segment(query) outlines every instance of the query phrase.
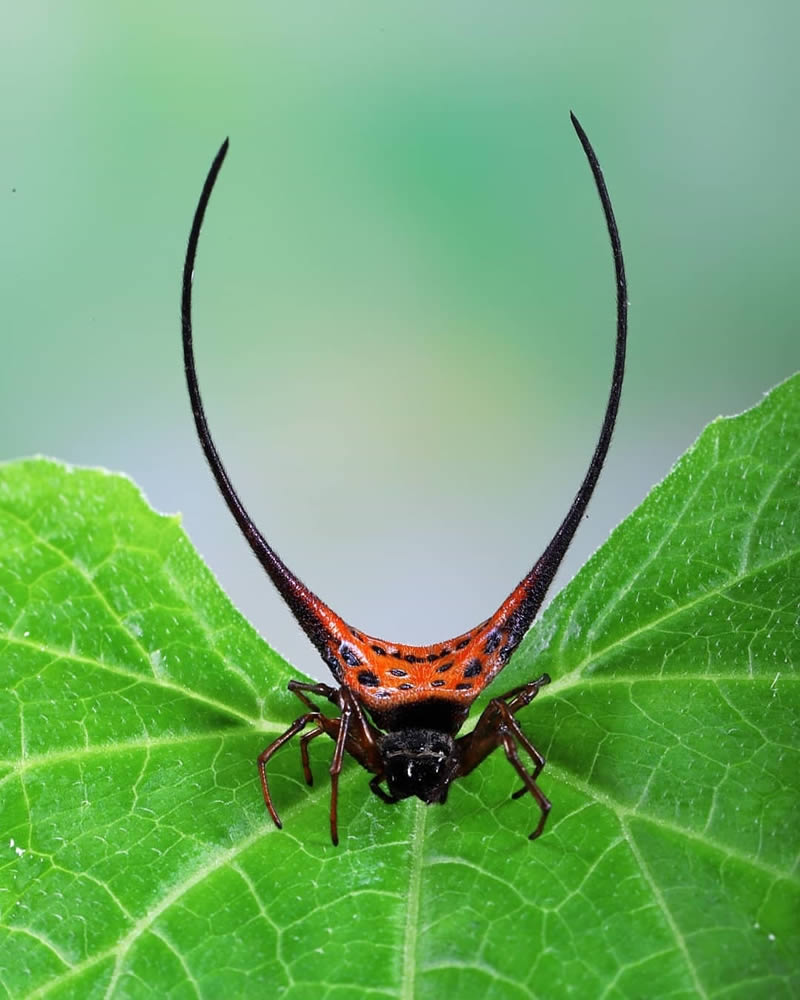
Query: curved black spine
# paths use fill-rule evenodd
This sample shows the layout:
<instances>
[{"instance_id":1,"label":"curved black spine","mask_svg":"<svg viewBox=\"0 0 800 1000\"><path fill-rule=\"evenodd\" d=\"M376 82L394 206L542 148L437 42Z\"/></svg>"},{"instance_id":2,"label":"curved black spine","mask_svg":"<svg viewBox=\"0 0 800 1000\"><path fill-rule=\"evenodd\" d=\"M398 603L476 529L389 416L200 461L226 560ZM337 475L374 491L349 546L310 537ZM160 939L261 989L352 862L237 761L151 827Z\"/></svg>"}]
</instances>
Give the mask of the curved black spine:
<instances>
[{"instance_id":1,"label":"curved black spine","mask_svg":"<svg viewBox=\"0 0 800 1000\"><path fill-rule=\"evenodd\" d=\"M319 613L331 610L304 585L286 565L261 534L244 506L230 480L215 446L205 416L195 368L192 333L192 282L199 238L210 197L229 148L227 137L215 156L203 187L195 212L188 242L183 272L181 309L182 337L185 373L196 429L203 451L222 495L227 505L249 545L297 620L336 676L341 674L340 666L327 649L331 632Z\"/></svg>"},{"instance_id":2,"label":"curved black spine","mask_svg":"<svg viewBox=\"0 0 800 1000\"><path fill-rule=\"evenodd\" d=\"M598 441L585 476L566 515L542 555L516 590L523 587L524 597L511 615L506 650L509 655L522 639L530 626L564 557L589 503L607 455L618 412L624 374L627 336L627 288L622 247L611 201L599 162L586 134L575 115L570 111L571 121L589 163L603 211L612 250L615 273L617 316L615 355L610 391Z\"/></svg>"}]
</instances>

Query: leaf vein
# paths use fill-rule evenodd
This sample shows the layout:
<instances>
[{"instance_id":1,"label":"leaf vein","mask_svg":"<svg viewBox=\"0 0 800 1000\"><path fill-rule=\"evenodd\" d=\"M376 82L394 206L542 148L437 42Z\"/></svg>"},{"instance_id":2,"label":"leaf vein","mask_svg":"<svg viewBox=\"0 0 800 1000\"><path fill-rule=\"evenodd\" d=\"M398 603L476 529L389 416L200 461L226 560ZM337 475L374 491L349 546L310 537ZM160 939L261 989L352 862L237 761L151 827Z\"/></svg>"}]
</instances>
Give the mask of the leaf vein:
<instances>
[{"instance_id":1,"label":"leaf vein","mask_svg":"<svg viewBox=\"0 0 800 1000\"><path fill-rule=\"evenodd\" d=\"M656 881L653 877L636 843L632 833L625 823L621 821L624 836L655 901L661 911L679 950L683 957L698 996L708 1000L708 994L703 985L693 962L685 939Z\"/></svg>"}]
</instances>

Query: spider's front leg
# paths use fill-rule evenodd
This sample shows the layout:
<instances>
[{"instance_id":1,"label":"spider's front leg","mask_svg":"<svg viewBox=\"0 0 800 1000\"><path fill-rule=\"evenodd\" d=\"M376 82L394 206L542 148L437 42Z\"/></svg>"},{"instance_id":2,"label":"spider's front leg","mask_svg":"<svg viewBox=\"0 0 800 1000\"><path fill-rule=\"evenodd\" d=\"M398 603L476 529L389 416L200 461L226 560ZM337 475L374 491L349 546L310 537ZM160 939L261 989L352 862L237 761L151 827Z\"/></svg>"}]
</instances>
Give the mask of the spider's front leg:
<instances>
[{"instance_id":1,"label":"spider's front leg","mask_svg":"<svg viewBox=\"0 0 800 1000\"><path fill-rule=\"evenodd\" d=\"M380 787L380 782L385 778L382 770L378 773L369 781L370 790L384 802L388 804L395 804L401 800L396 796L390 794Z\"/></svg>"},{"instance_id":2,"label":"spider's front leg","mask_svg":"<svg viewBox=\"0 0 800 1000\"><path fill-rule=\"evenodd\" d=\"M481 715L473 731L457 740L461 760L457 777L462 777L472 771L497 747L502 746L509 761L524 783L523 788L513 794L514 799L527 791L534 797L541 811L539 823L528 839L533 840L540 837L552 805L535 782L545 764L545 758L525 735L513 715L531 702L542 687L550 682L550 678L546 673L537 679L516 688L491 700ZM530 774L525 768L519 756L517 744L521 746L534 762L534 770Z\"/></svg>"}]
</instances>

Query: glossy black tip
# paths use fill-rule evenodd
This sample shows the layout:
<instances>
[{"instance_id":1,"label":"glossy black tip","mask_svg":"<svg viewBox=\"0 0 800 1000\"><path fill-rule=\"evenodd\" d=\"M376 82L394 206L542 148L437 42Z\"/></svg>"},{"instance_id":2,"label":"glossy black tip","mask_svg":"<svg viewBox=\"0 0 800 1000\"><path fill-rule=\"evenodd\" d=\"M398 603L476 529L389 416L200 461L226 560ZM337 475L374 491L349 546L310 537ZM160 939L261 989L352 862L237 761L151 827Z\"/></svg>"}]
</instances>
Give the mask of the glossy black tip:
<instances>
[{"instance_id":1,"label":"glossy black tip","mask_svg":"<svg viewBox=\"0 0 800 1000\"><path fill-rule=\"evenodd\" d=\"M582 143L586 140L586 135L580 122L572 110L570 110L570 119L572 124Z\"/></svg>"},{"instance_id":2,"label":"glossy black tip","mask_svg":"<svg viewBox=\"0 0 800 1000\"><path fill-rule=\"evenodd\" d=\"M599 171L596 156L585 132L574 112L570 111L570 120L582 146L586 155L590 162L593 172Z\"/></svg>"}]
</instances>

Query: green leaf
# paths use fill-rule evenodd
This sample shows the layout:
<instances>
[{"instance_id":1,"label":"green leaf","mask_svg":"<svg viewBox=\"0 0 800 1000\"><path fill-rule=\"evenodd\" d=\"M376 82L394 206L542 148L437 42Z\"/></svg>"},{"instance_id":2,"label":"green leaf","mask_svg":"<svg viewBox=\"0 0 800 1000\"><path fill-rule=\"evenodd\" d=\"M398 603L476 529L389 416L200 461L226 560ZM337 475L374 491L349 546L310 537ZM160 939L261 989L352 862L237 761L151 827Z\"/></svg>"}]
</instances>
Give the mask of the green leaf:
<instances>
[{"instance_id":1,"label":"green leaf","mask_svg":"<svg viewBox=\"0 0 800 1000\"><path fill-rule=\"evenodd\" d=\"M262 802L254 758L300 711L284 689L292 671L236 613L174 519L154 513L128 479L39 459L0 466L0 995L10 997L488 997L788 997L800 995L798 664L800 378L795 377L741 417L717 421L552 604L501 678L494 694L547 670L554 680L520 719L549 760L539 782L555 805L542 839L528 842L538 812L530 798L509 799L517 783L501 752L454 786L445 807L407 801L390 808L368 792L366 774L349 760L340 793L341 847L331 847L328 830L330 740L312 743L316 786L304 786L296 744L277 755L270 776L285 830L274 829Z\"/></svg>"}]
</instances>

